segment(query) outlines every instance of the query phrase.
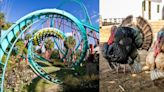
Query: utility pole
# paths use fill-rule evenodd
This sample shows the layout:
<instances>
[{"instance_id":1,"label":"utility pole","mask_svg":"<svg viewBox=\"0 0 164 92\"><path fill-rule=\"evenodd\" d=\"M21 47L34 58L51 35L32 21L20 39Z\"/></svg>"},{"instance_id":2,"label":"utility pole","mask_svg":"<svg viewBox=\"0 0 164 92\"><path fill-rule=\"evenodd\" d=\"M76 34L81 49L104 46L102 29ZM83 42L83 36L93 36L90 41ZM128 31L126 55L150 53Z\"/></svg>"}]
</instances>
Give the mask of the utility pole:
<instances>
[{"instance_id":1,"label":"utility pole","mask_svg":"<svg viewBox=\"0 0 164 92\"><path fill-rule=\"evenodd\" d=\"M148 3L148 19L151 20L151 0L149 0Z\"/></svg>"},{"instance_id":2,"label":"utility pole","mask_svg":"<svg viewBox=\"0 0 164 92\"><path fill-rule=\"evenodd\" d=\"M146 9L146 2L147 1L143 0L142 5L142 16L144 19L144 12Z\"/></svg>"}]
</instances>

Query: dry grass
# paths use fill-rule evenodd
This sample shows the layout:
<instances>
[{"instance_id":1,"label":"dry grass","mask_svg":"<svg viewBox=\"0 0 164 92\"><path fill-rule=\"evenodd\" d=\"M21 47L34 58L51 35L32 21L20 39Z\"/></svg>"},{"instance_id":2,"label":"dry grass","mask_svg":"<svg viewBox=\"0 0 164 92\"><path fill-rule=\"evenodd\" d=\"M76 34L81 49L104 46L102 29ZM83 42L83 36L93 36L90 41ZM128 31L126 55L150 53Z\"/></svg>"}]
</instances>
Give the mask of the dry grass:
<instances>
[{"instance_id":1,"label":"dry grass","mask_svg":"<svg viewBox=\"0 0 164 92\"><path fill-rule=\"evenodd\" d=\"M103 42L107 42L108 39L110 35L110 32L111 26L102 26L100 30L100 42L103 43ZM157 21L149 21L150 24L153 31L154 37L155 39L156 37L156 35L159 30L163 27L164 27L164 20L161 20Z\"/></svg>"},{"instance_id":2,"label":"dry grass","mask_svg":"<svg viewBox=\"0 0 164 92\"><path fill-rule=\"evenodd\" d=\"M108 39L110 35L110 32L111 26L103 26L100 30L100 42L107 42Z\"/></svg>"}]
</instances>

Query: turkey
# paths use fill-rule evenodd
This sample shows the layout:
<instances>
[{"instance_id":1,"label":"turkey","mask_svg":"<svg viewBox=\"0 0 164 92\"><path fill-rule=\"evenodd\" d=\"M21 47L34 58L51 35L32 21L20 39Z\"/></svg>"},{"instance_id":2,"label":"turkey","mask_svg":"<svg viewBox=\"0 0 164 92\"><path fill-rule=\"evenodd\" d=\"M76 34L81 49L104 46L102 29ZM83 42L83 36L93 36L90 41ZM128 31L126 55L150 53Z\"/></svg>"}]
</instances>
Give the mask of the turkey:
<instances>
[{"instance_id":1,"label":"turkey","mask_svg":"<svg viewBox=\"0 0 164 92\"><path fill-rule=\"evenodd\" d=\"M153 61L155 61L154 52L153 51L149 51L149 52L146 58L146 67L144 67L145 69L143 70L149 70L147 69L153 70L155 66L155 62Z\"/></svg>"},{"instance_id":2,"label":"turkey","mask_svg":"<svg viewBox=\"0 0 164 92\"><path fill-rule=\"evenodd\" d=\"M135 24L133 21L133 16L128 16L128 17L124 19L120 26L113 26L111 29L111 34L109 38L108 42L107 42L103 44L102 53L104 58L106 58L111 68L116 69L118 73L118 65L123 64L125 65L126 64L130 65L132 71L136 73L141 71L141 66L139 58L138 49L143 49L148 50L150 47L152 43L153 36L152 35L152 31L150 26L146 20L141 17L137 17ZM124 74L125 72L125 67L124 69Z\"/></svg>"},{"instance_id":3,"label":"turkey","mask_svg":"<svg viewBox=\"0 0 164 92\"><path fill-rule=\"evenodd\" d=\"M151 71L150 76L152 80L154 80L164 78L164 28L163 28L158 32L157 39L154 44L153 49L154 50L150 52L147 56L146 60L146 64L149 68Z\"/></svg>"}]
</instances>

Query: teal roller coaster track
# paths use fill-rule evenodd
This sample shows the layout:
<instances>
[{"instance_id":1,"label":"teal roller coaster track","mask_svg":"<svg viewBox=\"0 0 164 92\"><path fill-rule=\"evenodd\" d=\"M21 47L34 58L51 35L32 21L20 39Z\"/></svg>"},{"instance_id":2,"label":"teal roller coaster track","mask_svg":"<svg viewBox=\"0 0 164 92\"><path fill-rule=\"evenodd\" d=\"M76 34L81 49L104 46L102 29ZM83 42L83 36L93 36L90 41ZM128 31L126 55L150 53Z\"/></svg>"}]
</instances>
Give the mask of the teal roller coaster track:
<instances>
[{"instance_id":1,"label":"teal roller coaster track","mask_svg":"<svg viewBox=\"0 0 164 92\"><path fill-rule=\"evenodd\" d=\"M26 15L20 19L14 24L9 28L7 33L1 37L0 42L0 92L3 92L5 78L4 78L8 62L12 51L15 45L18 40L24 33L28 31L28 29L37 23L41 21L50 19L51 21L51 22L51 26L53 34L59 36L60 34L63 38L63 41L66 37L66 33L62 32L64 30L62 30L58 27L57 29L55 26L52 28L54 21L51 20L53 20L56 18L61 19L59 20L64 20L68 22L72 25L76 26L75 28L79 34L80 34L83 45L81 46L82 50L81 55L80 53L80 58L75 61L74 66L79 66L80 64L83 60L85 58L88 47L88 38L87 29L89 29L97 33L99 33L98 28L93 27L90 23L91 22L85 23L81 22L81 21L69 13L65 11L57 9L44 9L42 10L38 10ZM41 57L34 53L33 48L35 36L35 34L28 43L28 60L30 64L30 65L34 71L36 73L41 77L45 79L54 83L61 83L63 82L58 79L56 79L52 77L43 70L36 62L33 58L36 57L41 59L45 59L42 57ZM86 13L87 20L89 21L90 19L85 6L79 2L77 3L80 3L83 8L85 13ZM60 48L60 45L56 42L54 40L54 43L56 43L61 53L62 51L64 55L68 54L67 52ZM81 44L79 43L81 42L80 40L78 44L77 42L76 50L78 49ZM5 61L2 61L2 59L5 54L6 58ZM45 35L50 33L46 32L45 31ZM67 57L63 56L63 60L64 59ZM63 23L63 25L67 25L65 24ZM61 24L60 22L60 24L59 27ZM64 29L67 30L69 29Z\"/></svg>"}]
</instances>

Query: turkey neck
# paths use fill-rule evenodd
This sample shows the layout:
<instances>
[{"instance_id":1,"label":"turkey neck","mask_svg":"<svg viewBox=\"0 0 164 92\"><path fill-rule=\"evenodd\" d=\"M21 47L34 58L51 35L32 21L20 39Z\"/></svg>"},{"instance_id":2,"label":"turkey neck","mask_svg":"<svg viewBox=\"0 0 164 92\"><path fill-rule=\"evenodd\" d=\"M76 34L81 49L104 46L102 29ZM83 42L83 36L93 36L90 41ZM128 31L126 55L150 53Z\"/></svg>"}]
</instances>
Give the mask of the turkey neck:
<instances>
[{"instance_id":1,"label":"turkey neck","mask_svg":"<svg viewBox=\"0 0 164 92\"><path fill-rule=\"evenodd\" d=\"M108 40L108 45L111 45L113 43L114 39L114 37L115 33L113 32L111 32L111 35Z\"/></svg>"}]
</instances>

